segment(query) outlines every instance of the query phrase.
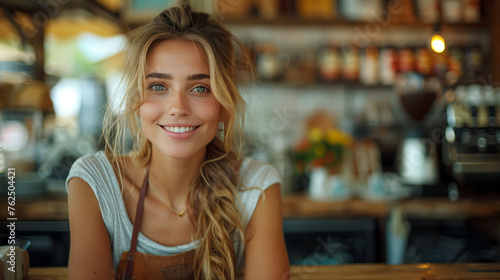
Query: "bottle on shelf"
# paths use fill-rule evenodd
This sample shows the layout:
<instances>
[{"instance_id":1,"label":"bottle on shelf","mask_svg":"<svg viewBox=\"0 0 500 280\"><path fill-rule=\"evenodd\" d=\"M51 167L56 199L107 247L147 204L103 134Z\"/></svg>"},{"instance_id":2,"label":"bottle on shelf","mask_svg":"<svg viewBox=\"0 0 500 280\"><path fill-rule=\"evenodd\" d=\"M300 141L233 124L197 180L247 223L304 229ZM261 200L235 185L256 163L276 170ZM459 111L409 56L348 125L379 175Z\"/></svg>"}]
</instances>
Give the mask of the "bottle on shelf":
<instances>
[{"instance_id":1,"label":"bottle on shelf","mask_svg":"<svg viewBox=\"0 0 500 280\"><path fill-rule=\"evenodd\" d=\"M416 7L416 12L418 15L418 19L420 22L429 23L433 23L438 22L439 18L439 5L438 0L420 0L415 2Z\"/></svg>"},{"instance_id":2,"label":"bottle on shelf","mask_svg":"<svg viewBox=\"0 0 500 280\"><path fill-rule=\"evenodd\" d=\"M396 79L398 66L398 60L397 51L395 47L390 46L380 47L379 64L379 80L381 84L386 85L393 85Z\"/></svg>"},{"instance_id":3,"label":"bottle on shelf","mask_svg":"<svg viewBox=\"0 0 500 280\"><path fill-rule=\"evenodd\" d=\"M297 12L299 17L303 19L321 19L330 20L335 18L337 13L336 9L336 5L335 1L331 0L317 0L313 1L309 0L297 0ZM262 0L267 1L269 0Z\"/></svg>"},{"instance_id":4,"label":"bottle on shelf","mask_svg":"<svg viewBox=\"0 0 500 280\"><path fill-rule=\"evenodd\" d=\"M359 81L360 63L359 49L354 45L348 45L342 47L342 60L343 62L342 77L345 82L351 83L355 83Z\"/></svg>"},{"instance_id":5,"label":"bottle on shelf","mask_svg":"<svg viewBox=\"0 0 500 280\"><path fill-rule=\"evenodd\" d=\"M379 74L378 69L379 57L378 59L379 53L378 48L375 44L370 44L364 48L362 54L361 52L361 57L360 61L361 65L360 70L360 83L367 85L376 85L379 81Z\"/></svg>"},{"instance_id":6,"label":"bottle on shelf","mask_svg":"<svg viewBox=\"0 0 500 280\"><path fill-rule=\"evenodd\" d=\"M319 80L326 83L333 82L340 80L341 76L342 66L342 60L340 50L338 46L334 44L329 44L320 48L318 56L318 66Z\"/></svg>"},{"instance_id":7,"label":"bottle on shelf","mask_svg":"<svg viewBox=\"0 0 500 280\"><path fill-rule=\"evenodd\" d=\"M463 63L464 59L463 50L461 47L457 46L452 46L449 50L448 66L448 70L446 74L446 80L448 85L454 84L463 74L464 73L463 68Z\"/></svg>"},{"instance_id":8,"label":"bottle on shelf","mask_svg":"<svg viewBox=\"0 0 500 280\"><path fill-rule=\"evenodd\" d=\"M433 64L431 52L429 48L424 46L416 48L415 61L415 67L417 72L422 75L426 77L429 77L434 75L432 67Z\"/></svg>"},{"instance_id":9,"label":"bottle on shelf","mask_svg":"<svg viewBox=\"0 0 500 280\"><path fill-rule=\"evenodd\" d=\"M399 49L398 56L398 72L413 72L415 69L415 53L412 47L407 46Z\"/></svg>"},{"instance_id":10,"label":"bottle on shelf","mask_svg":"<svg viewBox=\"0 0 500 280\"><path fill-rule=\"evenodd\" d=\"M256 56L256 70L260 77L268 81L275 81L279 80L282 76L282 68L278 59L278 51L276 46L272 44L261 44L258 48Z\"/></svg>"},{"instance_id":11,"label":"bottle on shelf","mask_svg":"<svg viewBox=\"0 0 500 280\"><path fill-rule=\"evenodd\" d=\"M278 8L279 16L288 17L295 17L296 15L296 1L292 0L279 0L278 3Z\"/></svg>"}]
</instances>

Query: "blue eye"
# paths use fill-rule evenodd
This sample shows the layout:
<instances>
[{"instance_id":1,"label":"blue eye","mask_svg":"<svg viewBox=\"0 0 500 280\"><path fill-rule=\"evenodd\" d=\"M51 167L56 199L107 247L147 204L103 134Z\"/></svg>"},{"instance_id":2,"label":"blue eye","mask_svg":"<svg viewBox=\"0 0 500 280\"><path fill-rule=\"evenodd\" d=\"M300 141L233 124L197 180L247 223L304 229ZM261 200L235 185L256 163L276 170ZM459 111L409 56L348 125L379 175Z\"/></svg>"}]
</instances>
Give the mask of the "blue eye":
<instances>
[{"instance_id":1,"label":"blue eye","mask_svg":"<svg viewBox=\"0 0 500 280\"><path fill-rule=\"evenodd\" d=\"M154 84L149 87L149 88L155 91L162 91L166 89L166 87L160 84Z\"/></svg>"},{"instance_id":2,"label":"blue eye","mask_svg":"<svg viewBox=\"0 0 500 280\"><path fill-rule=\"evenodd\" d=\"M208 93L210 91L207 87L203 86L198 86L194 88L193 91L200 93Z\"/></svg>"}]
</instances>

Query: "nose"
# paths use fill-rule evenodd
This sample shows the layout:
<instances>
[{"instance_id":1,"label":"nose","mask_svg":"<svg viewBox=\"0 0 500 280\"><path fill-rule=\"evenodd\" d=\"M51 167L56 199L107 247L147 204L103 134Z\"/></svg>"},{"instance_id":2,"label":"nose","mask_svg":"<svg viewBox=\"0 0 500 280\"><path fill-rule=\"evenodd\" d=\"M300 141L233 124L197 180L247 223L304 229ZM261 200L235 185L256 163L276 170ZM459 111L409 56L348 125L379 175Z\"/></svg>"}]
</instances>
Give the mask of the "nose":
<instances>
[{"instance_id":1,"label":"nose","mask_svg":"<svg viewBox=\"0 0 500 280\"><path fill-rule=\"evenodd\" d=\"M189 98L187 95L180 91L171 92L168 100L169 112L170 116L186 116L190 114L190 109Z\"/></svg>"}]
</instances>

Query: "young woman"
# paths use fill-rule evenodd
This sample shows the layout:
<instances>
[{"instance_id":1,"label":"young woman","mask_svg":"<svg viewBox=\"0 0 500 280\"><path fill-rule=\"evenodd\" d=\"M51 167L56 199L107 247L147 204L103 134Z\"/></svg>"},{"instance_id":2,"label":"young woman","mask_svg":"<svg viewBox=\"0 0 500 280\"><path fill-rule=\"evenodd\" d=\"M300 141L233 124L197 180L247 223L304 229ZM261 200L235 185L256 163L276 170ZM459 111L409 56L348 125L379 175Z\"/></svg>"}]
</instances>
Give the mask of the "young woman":
<instances>
[{"instance_id":1,"label":"young woman","mask_svg":"<svg viewBox=\"0 0 500 280\"><path fill-rule=\"evenodd\" d=\"M124 80L126 87L121 111L117 113L108 109L104 125L105 151L82 157L74 164L67 179L71 238L69 266L69 279L174 279L234 279L237 269L244 267L244 279L288 279L289 264L282 229L280 179L275 169L268 164L240 157L234 147L240 142L243 101L238 91L236 81L237 73L233 42L240 43L218 21L205 14L192 11L187 4L165 10L151 21L128 34ZM134 145L132 152L125 154L124 147L126 131L133 135Z\"/></svg>"}]
</instances>

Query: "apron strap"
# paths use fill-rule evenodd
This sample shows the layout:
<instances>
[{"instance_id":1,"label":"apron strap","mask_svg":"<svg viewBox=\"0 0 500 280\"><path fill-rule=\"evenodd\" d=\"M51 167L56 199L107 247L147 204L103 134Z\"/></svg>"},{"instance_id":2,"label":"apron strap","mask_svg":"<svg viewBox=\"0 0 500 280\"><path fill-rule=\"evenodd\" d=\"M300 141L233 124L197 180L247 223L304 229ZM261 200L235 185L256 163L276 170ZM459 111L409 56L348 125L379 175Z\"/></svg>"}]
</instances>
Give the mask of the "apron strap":
<instances>
[{"instance_id":1,"label":"apron strap","mask_svg":"<svg viewBox=\"0 0 500 280\"><path fill-rule=\"evenodd\" d=\"M136 211L132 236L129 253L128 252L127 263L125 273L125 279L133 279L128 277L132 277L132 270L134 262L134 254L136 251L138 240L138 235L142 220L144 204L145 197L147 190L148 186L149 170L148 166L141 189Z\"/></svg>"}]
</instances>

